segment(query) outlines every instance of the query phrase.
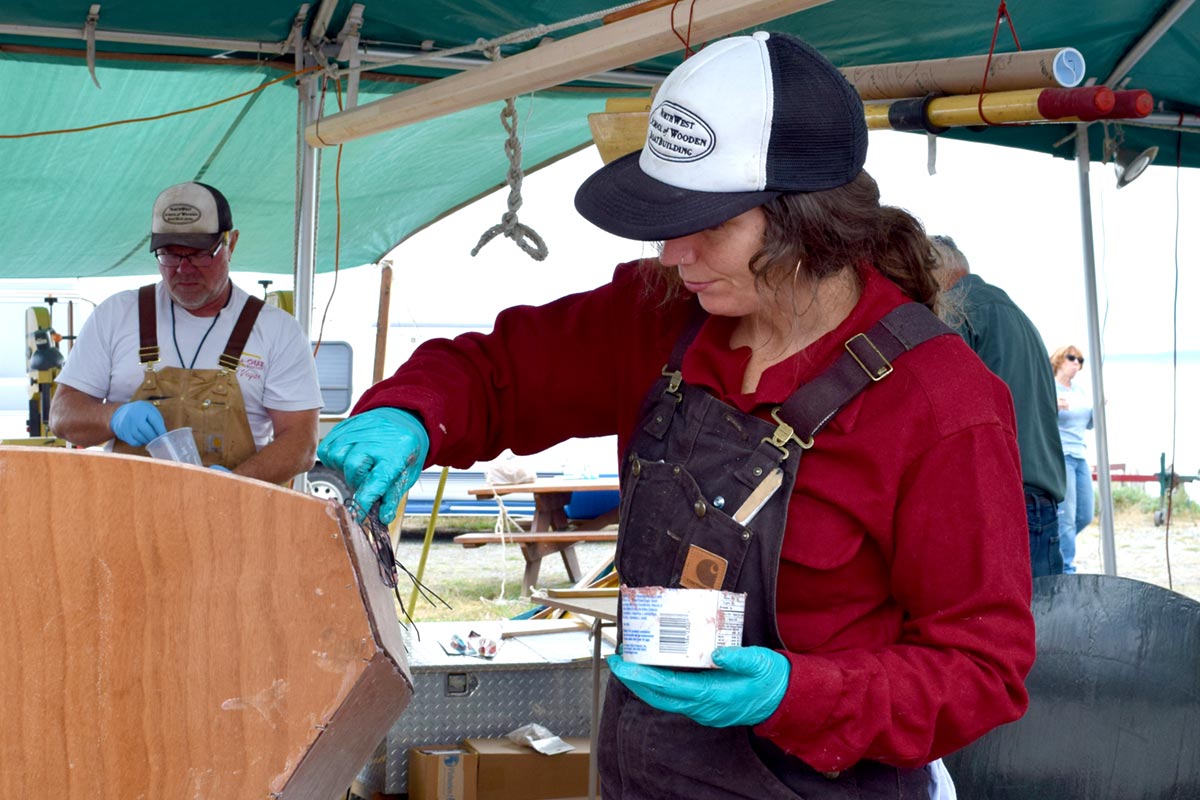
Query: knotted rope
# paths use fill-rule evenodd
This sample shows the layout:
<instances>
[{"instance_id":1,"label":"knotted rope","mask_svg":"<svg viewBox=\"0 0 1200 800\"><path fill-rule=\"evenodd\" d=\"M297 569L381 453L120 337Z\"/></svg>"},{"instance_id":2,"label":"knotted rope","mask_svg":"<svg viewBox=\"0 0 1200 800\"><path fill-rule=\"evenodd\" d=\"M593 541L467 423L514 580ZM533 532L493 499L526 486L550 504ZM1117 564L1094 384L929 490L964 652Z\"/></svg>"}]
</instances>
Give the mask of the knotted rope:
<instances>
[{"instance_id":1,"label":"knotted rope","mask_svg":"<svg viewBox=\"0 0 1200 800\"><path fill-rule=\"evenodd\" d=\"M521 141L518 136L518 119L514 97L508 97L499 117L508 135L503 148L510 164L506 176L506 181L510 188L507 204L508 210L502 215L501 222L484 232L471 252L474 257L490 241L501 233L515 242L524 252L537 261L542 261L547 257L548 251L545 243L538 233L528 226L519 222L517 213L523 202L521 187L523 180ZM499 46L488 46L485 52L494 62L501 58Z\"/></svg>"}]
</instances>

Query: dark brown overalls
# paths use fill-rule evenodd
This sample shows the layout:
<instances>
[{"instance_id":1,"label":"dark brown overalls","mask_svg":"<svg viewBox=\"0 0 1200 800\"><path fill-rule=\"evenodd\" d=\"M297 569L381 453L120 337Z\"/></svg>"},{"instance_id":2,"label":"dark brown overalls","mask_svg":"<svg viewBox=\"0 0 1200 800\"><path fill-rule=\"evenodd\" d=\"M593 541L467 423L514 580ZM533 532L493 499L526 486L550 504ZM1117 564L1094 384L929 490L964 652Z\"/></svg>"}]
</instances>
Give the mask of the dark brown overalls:
<instances>
[{"instance_id":1,"label":"dark brown overalls","mask_svg":"<svg viewBox=\"0 0 1200 800\"><path fill-rule=\"evenodd\" d=\"M662 377L648 394L641 423L622 462L620 528L615 559L623 585L711 588L747 593L743 644L783 649L775 615L776 582L790 496L803 450L812 445L813 435L855 395L892 371L890 361L929 338L951 332L926 307L910 302L892 311L869 331L846 342L846 351L830 369L795 392L774 414L775 423L742 412L681 381L682 356L700 328L700 316L675 346ZM640 701L614 677L608 683L599 743L601 794L606 800L746 798L752 800L895 798L928 800L928 769L903 770L866 760L838 774L824 775L753 734L751 727L714 728L699 725L683 715L659 711ZM745 528L731 516L772 470L783 470L782 486Z\"/></svg>"}]
</instances>

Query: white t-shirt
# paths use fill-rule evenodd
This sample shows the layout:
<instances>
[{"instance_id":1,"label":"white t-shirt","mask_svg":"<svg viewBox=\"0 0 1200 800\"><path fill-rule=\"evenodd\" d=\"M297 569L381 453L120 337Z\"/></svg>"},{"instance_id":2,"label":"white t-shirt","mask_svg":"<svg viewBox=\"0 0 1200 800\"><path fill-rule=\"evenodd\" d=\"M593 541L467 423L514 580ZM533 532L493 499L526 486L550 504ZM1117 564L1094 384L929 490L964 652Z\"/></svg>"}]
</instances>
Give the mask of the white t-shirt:
<instances>
[{"instance_id":1,"label":"white t-shirt","mask_svg":"<svg viewBox=\"0 0 1200 800\"><path fill-rule=\"evenodd\" d=\"M271 440L273 430L267 410L294 411L321 408L322 401L316 368L310 346L295 319L275 306L262 307L243 353L237 374L256 448L260 450ZM115 294L101 303L86 321L56 381L92 396L112 402L128 402L141 383L144 369L138 358L139 340L137 289ZM153 368L178 367L201 369L218 369L218 362L249 295L235 285L228 305L215 317L197 317L172 302L164 284L157 283L156 296L159 360Z\"/></svg>"}]
</instances>

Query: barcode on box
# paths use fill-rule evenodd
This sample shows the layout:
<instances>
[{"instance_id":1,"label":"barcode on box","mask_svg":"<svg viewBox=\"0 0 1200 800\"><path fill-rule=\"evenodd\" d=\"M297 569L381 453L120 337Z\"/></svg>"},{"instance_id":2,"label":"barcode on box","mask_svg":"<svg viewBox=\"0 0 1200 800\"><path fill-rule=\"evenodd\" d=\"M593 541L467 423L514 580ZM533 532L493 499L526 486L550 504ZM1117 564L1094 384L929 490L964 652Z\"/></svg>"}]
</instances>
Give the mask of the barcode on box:
<instances>
[{"instance_id":1,"label":"barcode on box","mask_svg":"<svg viewBox=\"0 0 1200 800\"><path fill-rule=\"evenodd\" d=\"M689 646L690 620L688 614L662 614L659 618L659 652L668 653L687 654Z\"/></svg>"},{"instance_id":2,"label":"barcode on box","mask_svg":"<svg viewBox=\"0 0 1200 800\"><path fill-rule=\"evenodd\" d=\"M743 631L745 594L708 590L626 586L621 588L620 632L623 658L632 663L693 668L715 668L710 655L716 647L740 645Z\"/></svg>"}]
</instances>

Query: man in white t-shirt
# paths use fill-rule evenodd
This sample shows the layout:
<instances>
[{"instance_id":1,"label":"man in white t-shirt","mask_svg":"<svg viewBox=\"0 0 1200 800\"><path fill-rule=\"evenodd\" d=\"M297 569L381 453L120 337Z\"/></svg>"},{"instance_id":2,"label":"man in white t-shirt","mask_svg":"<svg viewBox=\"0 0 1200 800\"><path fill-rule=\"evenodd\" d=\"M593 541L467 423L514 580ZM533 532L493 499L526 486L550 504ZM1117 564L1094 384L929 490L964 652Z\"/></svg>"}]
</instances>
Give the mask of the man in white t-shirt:
<instances>
[{"instance_id":1,"label":"man in white t-shirt","mask_svg":"<svg viewBox=\"0 0 1200 800\"><path fill-rule=\"evenodd\" d=\"M163 190L154 204L150 249L158 257L161 282L116 294L99 305L83 327L59 377L49 421L55 434L79 446L105 444L116 452L145 454L145 444L170 429L191 427L204 464L279 484L307 471L314 463L321 395L311 348L295 319L238 288L229 278L230 260L238 240L227 198L211 186L190 181Z\"/></svg>"}]
</instances>

